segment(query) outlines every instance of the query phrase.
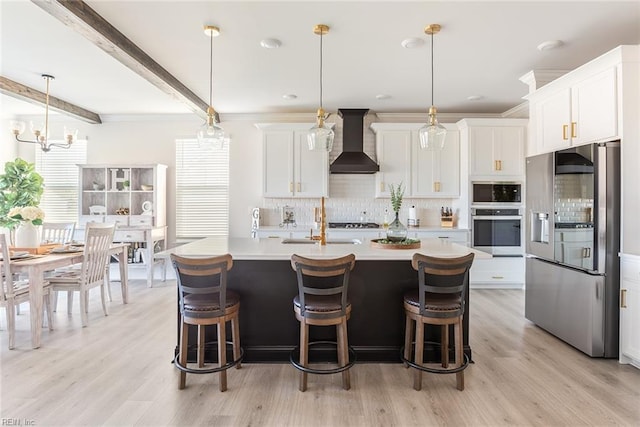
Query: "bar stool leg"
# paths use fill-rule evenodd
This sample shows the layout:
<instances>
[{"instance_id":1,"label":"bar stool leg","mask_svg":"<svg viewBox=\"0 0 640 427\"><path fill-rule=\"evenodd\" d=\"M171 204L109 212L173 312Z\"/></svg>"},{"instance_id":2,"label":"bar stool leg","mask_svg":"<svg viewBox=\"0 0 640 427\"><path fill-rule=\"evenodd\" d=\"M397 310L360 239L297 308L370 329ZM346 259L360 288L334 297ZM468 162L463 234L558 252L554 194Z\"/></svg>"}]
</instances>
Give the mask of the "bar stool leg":
<instances>
[{"instance_id":1,"label":"bar stool leg","mask_svg":"<svg viewBox=\"0 0 640 427\"><path fill-rule=\"evenodd\" d=\"M348 364L348 352L347 331L346 318L337 326L338 350L338 354L339 362L340 366L344 366ZM348 369L342 372L342 377L343 389L348 390L350 389L350 373Z\"/></svg>"},{"instance_id":2,"label":"bar stool leg","mask_svg":"<svg viewBox=\"0 0 640 427\"><path fill-rule=\"evenodd\" d=\"M421 366L423 363L424 337L424 325L419 318L416 322L415 354L415 358L414 363ZM417 392L421 390L422 382L422 371L418 369L414 369L414 388Z\"/></svg>"},{"instance_id":3,"label":"bar stool leg","mask_svg":"<svg viewBox=\"0 0 640 427\"><path fill-rule=\"evenodd\" d=\"M442 325L441 328L441 366L444 368L448 368L449 362L449 325Z\"/></svg>"},{"instance_id":4,"label":"bar stool leg","mask_svg":"<svg viewBox=\"0 0 640 427\"><path fill-rule=\"evenodd\" d=\"M238 314L235 314L231 320L232 337L233 345L233 354L234 360L238 360L240 357L240 348L239 327L239 323ZM241 368L241 364L239 361L236 366L236 370Z\"/></svg>"},{"instance_id":5,"label":"bar stool leg","mask_svg":"<svg viewBox=\"0 0 640 427\"><path fill-rule=\"evenodd\" d=\"M179 362L182 366L186 366L187 360L187 349L188 329L188 325L182 321L180 337ZM184 389L186 384L186 372L181 370L180 373L179 389Z\"/></svg>"},{"instance_id":6,"label":"bar stool leg","mask_svg":"<svg viewBox=\"0 0 640 427\"><path fill-rule=\"evenodd\" d=\"M462 317L459 317L457 322L454 324L455 348L455 359L456 367L461 367L464 362L463 344L462 329ZM457 389L461 391L464 390L464 371L456 373L456 377Z\"/></svg>"},{"instance_id":7,"label":"bar stool leg","mask_svg":"<svg viewBox=\"0 0 640 427\"><path fill-rule=\"evenodd\" d=\"M197 347L197 361L199 369L204 367L205 347L205 325L197 325L198 344Z\"/></svg>"},{"instance_id":8,"label":"bar stool leg","mask_svg":"<svg viewBox=\"0 0 640 427\"><path fill-rule=\"evenodd\" d=\"M414 326L414 322L409 315L405 313L406 320L405 325L405 335L404 352L404 356L405 360L410 360L411 353L411 349L413 338ZM410 366L405 362L405 369Z\"/></svg>"},{"instance_id":9,"label":"bar stool leg","mask_svg":"<svg viewBox=\"0 0 640 427\"><path fill-rule=\"evenodd\" d=\"M308 364L308 326L304 318L300 323L300 364L306 368ZM299 390L303 392L306 391L307 385L307 373L301 370L299 380Z\"/></svg>"},{"instance_id":10,"label":"bar stool leg","mask_svg":"<svg viewBox=\"0 0 640 427\"><path fill-rule=\"evenodd\" d=\"M218 360L221 367L226 364L226 322L222 319L217 325L218 331ZM220 370L220 383L219 388L221 392L227 391L227 379L226 370Z\"/></svg>"}]
</instances>

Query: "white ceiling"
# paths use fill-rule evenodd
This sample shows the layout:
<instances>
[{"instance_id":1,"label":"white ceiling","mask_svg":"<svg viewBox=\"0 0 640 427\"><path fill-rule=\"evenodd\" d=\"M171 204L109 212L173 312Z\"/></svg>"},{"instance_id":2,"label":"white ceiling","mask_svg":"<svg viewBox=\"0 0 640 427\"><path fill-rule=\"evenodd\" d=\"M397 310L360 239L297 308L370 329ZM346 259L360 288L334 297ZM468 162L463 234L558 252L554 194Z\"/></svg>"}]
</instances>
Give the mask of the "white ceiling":
<instances>
[{"instance_id":1,"label":"white ceiling","mask_svg":"<svg viewBox=\"0 0 640 427\"><path fill-rule=\"evenodd\" d=\"M87 0L85 2L208 104L209 94L209 39L202 31L203 24L219 25L222 34L214 40L214 81L213 104L222 117L230 113L285 112L314 112L319 103L319 37L312 33L314 24L325 23L332 29L324 39L324 106L329 112L338 108L369 108L377 112L425 112L431 102L429 40L422 30L429 23L441 23L442 31L435 36L435 103L441 113L502 113L522 103L528 88L518 79L530 70L570 70L622 44L640 44L640 1L530 1L466 2L296 1L123 1ZM102 115L175 113L191 113L187 107L161 91L36 5L26 0L0 0L0 75L44 92L43 72L57 77L51 84L52 95ZM39 113L43 108L1 95L2 117ZM542 41L562 39L563 47L542 53L535 48ZM424 45L415 49L404 49L400 42L409 37L423 38ZM265 38L277 38L283 43L279 49L263 49L258 43ZM295 100L283 100L285 93L298 95ZM471 95L484 96L480 101L467 101ZM379 94L390 95L389 99L377 100Z\"/></svg>"}]
</instances>

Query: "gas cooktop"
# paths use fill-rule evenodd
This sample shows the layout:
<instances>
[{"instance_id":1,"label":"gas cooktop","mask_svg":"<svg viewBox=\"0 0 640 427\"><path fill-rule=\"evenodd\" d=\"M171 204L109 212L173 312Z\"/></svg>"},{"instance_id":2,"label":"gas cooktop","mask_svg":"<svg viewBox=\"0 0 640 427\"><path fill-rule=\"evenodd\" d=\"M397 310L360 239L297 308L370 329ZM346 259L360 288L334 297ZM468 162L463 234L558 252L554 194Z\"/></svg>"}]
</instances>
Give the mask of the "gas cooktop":
<instances>
[{"instance_id":1,"label":"gas cooktop","mask_svg":"<svg viewBox=\"0 0 640 427\"><path fill-rule=\"evenodd\" d=\"M355 228L380 228L379 224L375 223L368 222L364 223L360 222L354 222L329 222L328 225L329 228L350 228L348 229Z\"/></svg>"}]
</instances>

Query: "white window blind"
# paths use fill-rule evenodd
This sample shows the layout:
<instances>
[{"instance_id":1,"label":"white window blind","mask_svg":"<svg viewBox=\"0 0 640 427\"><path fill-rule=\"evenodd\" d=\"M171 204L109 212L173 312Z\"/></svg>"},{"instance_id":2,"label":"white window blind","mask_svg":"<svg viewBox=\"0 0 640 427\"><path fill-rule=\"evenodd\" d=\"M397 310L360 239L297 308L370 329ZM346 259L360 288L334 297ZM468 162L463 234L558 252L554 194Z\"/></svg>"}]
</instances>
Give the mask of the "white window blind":
<instances>
[{"instance_id":1,"label":"white window blind","mask_svg":"<svg viewBox=\"0 0 640 427\"><path fill-rule=\"evenodd\" d=\"M204 150L199 147L197 140L176 140L176 239L189 239L228 234L229 213L229 152L227 143L222 150Z\"/></svg>"},{"instance_id":2,"label":"white window blind","mask_svg":"<svg viewBox=\"0 0 640 427\"><path fill-rule=\"evenodd\" d=\"M40 206L45 212L45 221L78 221L78 199L79 173L77 165L86 163L87 153L87 140L78 140L68 149L54 147L48 152L44 152L36 146L35 164L36 170L44 179L44 191L41 199Z\"/></svg>"}]
</instances>

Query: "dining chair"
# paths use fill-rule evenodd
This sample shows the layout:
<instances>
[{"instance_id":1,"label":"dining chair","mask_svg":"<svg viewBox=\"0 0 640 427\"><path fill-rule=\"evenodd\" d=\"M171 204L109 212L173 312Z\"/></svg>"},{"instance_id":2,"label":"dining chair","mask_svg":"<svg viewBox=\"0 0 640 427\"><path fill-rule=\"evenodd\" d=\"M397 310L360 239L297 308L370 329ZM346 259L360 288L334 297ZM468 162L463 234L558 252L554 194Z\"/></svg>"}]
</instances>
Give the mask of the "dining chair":
<instances>
[{"instance_id":1,"label":"dining chair","mask_svg":"<svg viewBox=\"0 0 640 427\"><path fill-rule=\"evenodd\" d=\"M53 291L79 292L82 327L88 326L88 299L89 290L96 287L100 287L102 304L104 315L108 316L108 311L105 298L106 266L109 259L109 249L113 239L115 224L99 223L88 223L86 229L83 259L80 269L58 270L54 271L48 278Z\"/></svg>"},{"instance_id":2,"label":"dining chair","mask_svg":"<svg viewBox=\"0 0 640 427\"><path fill-rule=\"evenodd\" d=\"M0 292L0 307L5 307L7 323L7 329L9 333L9 340L8 347L12 350L15 346L15 332L16 308L23 303L29 303L30 299L29 280L27 279L14 280L14 276L11 269L10 254L6 240L6 235L0 232L0 242L2 257L1 263ZM53 330L53 322L50 299L50 284L45 281L43 289L44 307L47 313L47 321L49 330Z\"/></svg>"},{"instance_id":3,"label":"dining chair","mask_svg":"<svg viewBox=\"0 0 640 427\"><path fill-rule=\"evenodd\" d=\"M59 243L64 244L72 241L76 225L76 222L43 222L42 227L42 237L41 241L43 244L50 243Z\"/></svg>"}]
</instances>

